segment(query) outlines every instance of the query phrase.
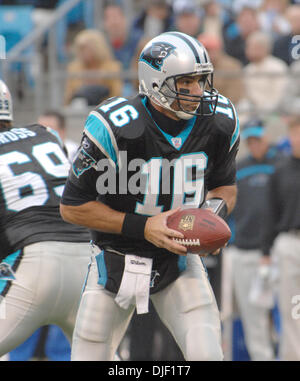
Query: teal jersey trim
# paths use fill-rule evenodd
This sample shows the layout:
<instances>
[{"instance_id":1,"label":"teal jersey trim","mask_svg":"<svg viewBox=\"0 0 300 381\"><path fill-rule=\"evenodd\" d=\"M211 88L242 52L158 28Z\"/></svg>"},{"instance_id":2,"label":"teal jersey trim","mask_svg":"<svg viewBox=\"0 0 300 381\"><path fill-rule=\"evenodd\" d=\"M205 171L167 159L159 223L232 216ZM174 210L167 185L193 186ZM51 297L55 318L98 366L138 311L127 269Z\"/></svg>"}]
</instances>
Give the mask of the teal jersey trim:
<instances>
[{"instance_id":1,"label":"teal jersey trim","mask_svg":"<svg viewBox=\"0 0 300 381\"><path fill-rule=\"evenodd\" d=\"M230 146L230 151L234 145L238 139L238 138L240 134L240 126L239 119L235 110L234 106L232 104L232 108L233 108L236 120L236 126L231 139Z\"/></svg>"},{"instance_id":2,"label":"teal jersey trim","mask_svg":"<svg viewBox=\"0 0 300 381\"><path fill-rule=\"evenodd\" d=\"M117 167L118 163L118 159L116 150L112 141L111 133L108 130L107 126L98 118L94 115L90 114L88 118L85 125L85 129L87 132L87 134L96 145L97 145L104 155L111 159Z\"/></svg>"},{"instance_id":3,"label":"teal jersey trim","mask_svg":"<svg viewBox=\"0 0 300 381\"><path fill-rule=\"evenodd\" d=\"M196 116L187 121L185 128L181 131L179 135L175 136L173 136L163 131L154 120L152 117L151 113L147 107L146 104L146 97L142 98L142 102L144 106L148 113L151 117L156 126L165 137L167 141L168 141L170 145L179 151L188 137L194 126L197 118ZM178 145L177 147L175 142L177 141Z\"/></svg>"},{"instance_id":4,"label":"teal jersey trim","mask_svg":"<svg viewBox=\"0 0 300 381\"><path fill-rule=\"evenodd\" d=\"M64 147L64 144L60 136L57 131L49 127L46 127L48 132L49 132L56 137L62 147Z\"/></svg>"},{"instance_id":5,"label":"teal jersey trim","mask_svg":"<svg viewBox=\"0 0 300 381\"><path fill-rule=\"evenodd\" d=\"M178 264L178 266L179 272L184 272L182 271L186 270L187 264L187 257L185 256L179 256L177 264Z\"/></svg>"}]
</instances>

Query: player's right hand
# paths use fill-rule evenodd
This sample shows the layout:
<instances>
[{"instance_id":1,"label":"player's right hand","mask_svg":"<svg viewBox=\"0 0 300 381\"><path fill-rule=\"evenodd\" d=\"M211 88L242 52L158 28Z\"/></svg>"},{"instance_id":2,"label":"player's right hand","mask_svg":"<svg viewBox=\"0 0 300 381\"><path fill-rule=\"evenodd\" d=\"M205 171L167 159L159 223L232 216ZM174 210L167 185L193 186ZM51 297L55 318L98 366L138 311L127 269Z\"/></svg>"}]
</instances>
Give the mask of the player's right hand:
<instances>
[{"instance_id":1,"label":"player's right hand","mask_svg":"<svg viewBox=\"0 0 300 381\"><path fill-rule=\"evenodd\" d=\"M169 251L179 255L186 255L187 251L186 247L175 242L173 239L174 238L184 239L184 235L176 230L170 229L167 226L167 218L171 215L177 212L181 208L177 208L177 209L164 212L152 217L149 217L146 223L144 233L145 239L153 244L158 247L166 249Z\"/></svg>"}]
</instances>

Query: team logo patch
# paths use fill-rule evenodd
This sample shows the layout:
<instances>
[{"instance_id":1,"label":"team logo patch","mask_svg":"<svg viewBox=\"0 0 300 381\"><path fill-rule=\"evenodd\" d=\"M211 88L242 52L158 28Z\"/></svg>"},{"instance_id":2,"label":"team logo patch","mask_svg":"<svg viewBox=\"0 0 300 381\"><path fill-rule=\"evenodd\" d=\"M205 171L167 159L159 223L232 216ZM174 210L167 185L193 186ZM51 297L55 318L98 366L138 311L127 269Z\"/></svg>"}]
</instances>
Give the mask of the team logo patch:
<instances>
[{"instance_id":1,"label":"team logo patch","mask_svg":"<svg viewBox=\"0 0 300 381\"><path fill-rule=\"evenodd\" d=\"M72 168L74 175L78 178L86 171L96 164L96 162L82 147L81 149L77 154L73 162Z\"/></svg>"},{"instance_id":2,"label":"team logo patch","mask_svg":"<svg viewBox=\"0 0 300 381\"><path fill-rule=\"evenodd\" d=\"M181 219L179 223L179 228L184 231L190 230L194 230L193 229L195 218L195 216L193 215L184 215Z\"/></svg>"},{"instance_id":3,"label":"team logo patch","mask_svg":"<svg viewBox=\"0 0 300 381\"><path fill-rule=\"evenodd\" d=\"M10 265L4 262L0 264L0 280L6 280L4 281L10 280L14 280L15 278L14 273Z\"/></svg>"},{"instance_id":4,"label":"team logo patch","mask_svg":"<svg viewBox=\"0 0 300 381\"><path fill-rule=\"evenodd\" d=\"M155 69L160 71L164 61L176 48L172 45L168 43L160 42L155 42L148 48L144 51L140 57L140 60L145 62L151 66Z\"/></svg>"},{"instance_id":5,"label":"team logo patch","mask_svg":"<svg viewBox=\"0 0 300 381\"><path fill-rule=\"evenodd\" d=\"M171 140L174 147L178 149L179 148L180 148L182 144L182 140L179 136L179 139L177 136L176 138L172 138Z\"/></svg>"}]
</instances>

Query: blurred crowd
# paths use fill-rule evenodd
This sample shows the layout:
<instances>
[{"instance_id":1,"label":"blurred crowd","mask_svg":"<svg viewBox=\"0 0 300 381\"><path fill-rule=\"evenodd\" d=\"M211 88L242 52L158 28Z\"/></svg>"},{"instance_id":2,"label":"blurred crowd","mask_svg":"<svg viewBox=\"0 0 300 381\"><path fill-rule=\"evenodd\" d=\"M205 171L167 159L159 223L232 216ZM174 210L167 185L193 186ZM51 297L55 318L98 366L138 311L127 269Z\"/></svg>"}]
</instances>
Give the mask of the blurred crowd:
<instances>
[{"instance_id":1,"label":"blurred crowd","mask_svg":"<svg viewBox=\"0 0 300 381\"><path fill-rule=\"evenodd\" d=\"M98 77L68 78L65 89L65 103L69 104L78 97L86 98L89 105L98 104L101 97L120 95L129 95L137 90L137 81L123 80L121 72L131 69L134 74L137 69L137 61L142 45L159 33L174 30L192 35L205 45L215 68L214 84L220 93L231 99L240 112L248 115L252 113L269 113L275 110L289 111L298 107L300 99L299 80L296 76L300 69L297 47L297 35L300 41L300 4L286 0L245 1L239 0L228 2L213 0L176 0L172 2L165 0L148 0L139 14L129 24L121 1L108 1L104 4L102 30L81 30L74 39L74 57L67 67L68 74L93 73ZM119 71L119 77L114 76Z\"/></svg>"},{"instance_id":2,"label":"blurred crowd","mask_svg":"<svg viewBox=\"0 0 300 381\"><path fill-rule=\"evenodd\" d=\"M106 96L131 95L137 91L137 58L144 44L159 33L174 30L192 35L205 45L215 68L214 84L220 93L231 99L243 117L259 113L269 113L275 110L285 112L297 109L300 103L299 71L300 37L300 2L296 0L231 0L150 0L132 1L134 12L129 19L123 0L103 0L99 28L87 29L83 23L79 20L69 39L65 41L66 60L64 64L66 75L64 94L64 105L71 105L75 100L75 106L79 104L96 105ZM26 4L30 3L35 5L36 15L34 19L36 24L44 22L43 13L48 15L65 1L60 0L44 1L9 1L1 0L0 5Z\"/></svg>"},{"instance_id":3,"label":"blurred crowd","mask_svg":"<svg viewBox=\"0 0 300 381\"><path fill-rule=\"evenodd\" d=\"M194 36L206 46L215 68L215 86L220 93L231 99L241 112L271 112L279 108L283 110L293 107L297 108L300 97L299 90L294 78L288 75L290 66L292 74L300 70L295 47L295 59L292 53L293 46L292 37L300 35L300 4L293 4L287 0L243 1L233 1L230 8L218 1L175 0L172 5L167 0L149 0L140 14L129 25L121 3L117 1L107 1L103 11L103 26L101 30L84 30L79 32L74 41L74 59L68 66L68 73L88 71L104 72L112 77L98 78L99 93L95 93L95 99L90 99L90 82L96 83L93 79L67 79L64 101L68 104L79 95L85 94L89 104L97 104L102 94L110 96L125 94L136 91L137 87L135 82L122 81L121 75L117 80L113 74L118 71L131 69L136 72L138 54L147 40L164 31L175 30Z\"/></svg>"}]
</instances>

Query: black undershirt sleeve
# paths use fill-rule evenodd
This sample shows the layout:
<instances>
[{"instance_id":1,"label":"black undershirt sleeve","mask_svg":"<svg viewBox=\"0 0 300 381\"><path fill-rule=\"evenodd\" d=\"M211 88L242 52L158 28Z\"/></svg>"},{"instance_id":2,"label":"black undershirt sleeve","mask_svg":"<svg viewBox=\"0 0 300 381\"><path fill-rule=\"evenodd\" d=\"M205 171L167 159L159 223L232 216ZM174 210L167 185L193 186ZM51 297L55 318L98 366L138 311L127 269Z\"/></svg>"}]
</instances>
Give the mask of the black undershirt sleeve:
<instances>
[{"instance_id":1,"label":"black undershirt sleeve","mask_svg":"<svg viewBox=\"0 0 300 381\"><path fill-rule=\"evenodd\" d=\"M91 192L91 189L85 189L76 185L69 180L71 179L68 179L66 183L61 201L62 204L67 205L74 206L78 206L91 201L95 201L97 196L97 192Z\"/></svg>"},{"instance_id":2,"label":"black undershirt sleeve","mask_svg":"<svg viewBox=\"0 0 300 381\"><path fill-rule=\"evenodd\" d=\"M217 160L211 175L206 181L208 191L221 186L228 186L236 184L236 156L238 151L239 145L239 138L235 144L229 152L224 151L224 146L220 154Z\"/></svg>"}]
</instances>

